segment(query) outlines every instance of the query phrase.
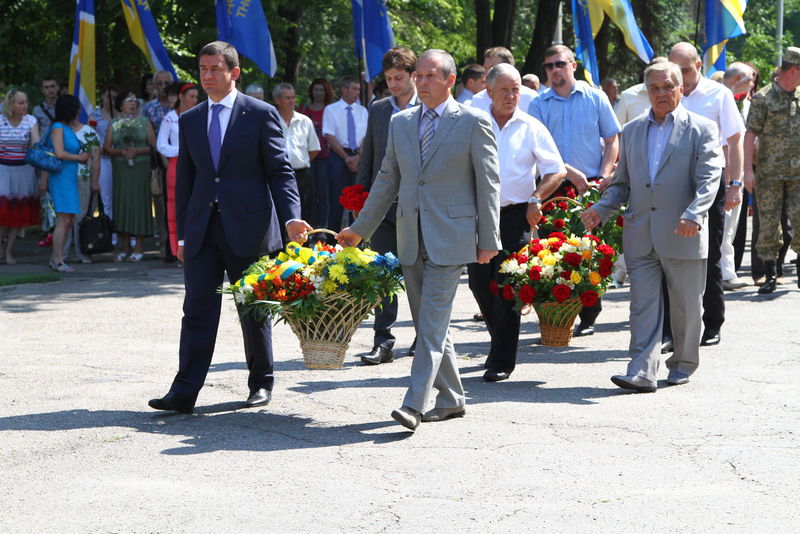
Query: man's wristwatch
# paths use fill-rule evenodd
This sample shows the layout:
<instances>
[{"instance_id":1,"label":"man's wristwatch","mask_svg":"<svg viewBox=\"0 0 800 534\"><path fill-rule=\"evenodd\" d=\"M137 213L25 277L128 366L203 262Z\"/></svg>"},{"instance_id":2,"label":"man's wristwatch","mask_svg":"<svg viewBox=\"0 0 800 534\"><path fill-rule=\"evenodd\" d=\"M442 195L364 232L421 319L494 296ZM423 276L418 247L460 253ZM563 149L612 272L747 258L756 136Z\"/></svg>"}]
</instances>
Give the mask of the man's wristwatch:
<instances>
[{"instance_id":1,"label":"man's wristwatch","mask_svg":"<svg viewBox=\"0 0 800 534\"><path fill-rule=\"evenodd\" d=\"M731 180L728 185L732 187L740 187L743 185L742 181L738 180Z\"/></svg>"},{"instance_id":2,"label":"man's wristwatch","mask_svg":"<svg viewBox=\"0 0 800 534\"><path fill-rule=\"evenodd\" d=\"M542 200L538 197L535 195L534 195L530 197L528 201L528 204L532 204L535 203L540 205L542 204Z\"/></svg>"}]
</instances>

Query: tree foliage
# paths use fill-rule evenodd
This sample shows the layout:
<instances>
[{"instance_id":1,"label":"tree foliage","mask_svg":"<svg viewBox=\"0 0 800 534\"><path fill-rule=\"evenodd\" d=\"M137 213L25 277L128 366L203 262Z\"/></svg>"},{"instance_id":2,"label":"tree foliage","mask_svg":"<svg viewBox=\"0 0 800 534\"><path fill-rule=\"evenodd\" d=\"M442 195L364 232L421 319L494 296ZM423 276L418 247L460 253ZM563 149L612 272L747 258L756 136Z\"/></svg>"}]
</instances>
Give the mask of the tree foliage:
<instances>
[{"instance_id":1,"label":"tree foliage","mask_svg":"<svg viewBox=\"0 0 800 534\"><path fill-rule=\"evenodd\" d=\"M460 66L480 60L486 46L510 46L521 71L540 74L543 52L552 42L559 0L386 0L397 43L419 52L427 48L441 48L450 51ZM345 74L356 75L359 66L354 54L350 0L271 0L263 2L280 66L275 79L270 79L246 58L242 58L242 83L260 82L267 88L284 79L296 84L301 97L310 79L320 76L333 80ZM0 66L0 81L10 85L27 87L37 101L39 80L48 73L63 81L67 80L75 10L74 0L7 0L0 32L0 48L11 52ZM196 78L196 52L202 45L216 38L215 13L213 0L150 0L150 5L171 58L182 79ZM141 52L132 44L118 0L96 0L97 83L113 81L138 90L142 76L150 70ZM631 0L639 25L657 54L664 55L676 41L699 42L696 23L698 0ZM776 61L775 0L750 0L744 17L748 34L730 41L728 47L728 59L752 61L767 79ZM620 30L607 21L596 40L601 77L614 76L623 87L637 82L644 65L625 45ZM800 33L800 0L786 0L784 46L791 45ZM566 46L574 46L570 2L563 2L563 35Z\"/></svg>"}]
</instances>

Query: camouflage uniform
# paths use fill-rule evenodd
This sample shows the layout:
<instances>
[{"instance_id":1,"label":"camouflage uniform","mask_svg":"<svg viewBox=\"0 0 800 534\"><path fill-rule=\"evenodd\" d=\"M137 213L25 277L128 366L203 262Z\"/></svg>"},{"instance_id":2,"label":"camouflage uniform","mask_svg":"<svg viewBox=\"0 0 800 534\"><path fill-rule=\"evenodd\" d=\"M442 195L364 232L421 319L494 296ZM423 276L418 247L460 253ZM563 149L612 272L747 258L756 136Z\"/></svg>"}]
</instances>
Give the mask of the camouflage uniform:
<instances>
[{"instance_id":1,"label":"camouflage uniform","mask_svg":"<svg viewBox=\"0 0 800 534\"><path fill-rule=\"evenodd\" d=\"M776 81L761 90L753 97L747 119L747 129L758 137L759 147L756 167L757 177L755 193L758 206L761 228L756 247L759 256L762 260L775 262L782 244L780 219L784 201L786 205L788 219L800 228L800 86L792 92L784 91ZM784 62L800 65L800 48L789 47L784 57ZM800 253L800 232L795 232L791 246L795 252Z\"/></svg>"}]
</instances>

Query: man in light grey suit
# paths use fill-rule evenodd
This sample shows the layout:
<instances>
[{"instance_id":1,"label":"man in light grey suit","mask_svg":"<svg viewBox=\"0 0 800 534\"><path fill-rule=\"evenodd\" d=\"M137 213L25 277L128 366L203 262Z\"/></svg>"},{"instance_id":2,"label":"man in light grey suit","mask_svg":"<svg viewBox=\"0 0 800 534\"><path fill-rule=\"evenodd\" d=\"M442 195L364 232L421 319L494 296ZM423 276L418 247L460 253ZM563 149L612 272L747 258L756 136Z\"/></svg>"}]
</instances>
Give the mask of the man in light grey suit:
<instances>
[{"instance_id":1,"label":"man in light grey suit","mask_svg":"<svg viewBox=\"0 0 800 534\"><path fill-rule=\"evenodd\" d=\"M449 94L457 76L453 57L441 50L427 50L416 62L416 83L421 106L396 113L391 120L385 156L364 208L352 226L341 231L336 238L343 246L354 246L374 233L396 197L398 201L396 222L399 259L402 265L407 293L417 334L417 347L411 370L410 385L401 408L392 411L392 417L413 431L421 421L437 421L465 415L465 398L449 328L453 301L464 266L471 262L487 263L497 254L501 245L499 233L499 169L497 150L488 115L457 103ZM435 407L423 416L432 388L437 390Z\"/></svg>"},{"instance_id":2,"label":"man in light grey suit","mask_svg":"<svg viewBox=\"0 0 800 534\"><path fill-rule=\"evenodd\" d=\"M688 111L680 105L682 78L680 67L665 61L645 70L645 82L652 107L651 112L628 123L623 129L620 160L612 182L600 201L582 213L584 224L590 231L612 215L625 201L629 204L624 214L623 245L631 283L630 325L631 337L629 352L632 359L625 375L614 375L611 380L621 388L653 393L656 389L660 353L663 312L662 278L666 279L670 297L674 354L665 362L669 370L667 382L672 385L687 383L698 366L703 293L705 284L708 243L707 213L716 195L724 162L715 123Z\"/></svg>"}]
</instances>

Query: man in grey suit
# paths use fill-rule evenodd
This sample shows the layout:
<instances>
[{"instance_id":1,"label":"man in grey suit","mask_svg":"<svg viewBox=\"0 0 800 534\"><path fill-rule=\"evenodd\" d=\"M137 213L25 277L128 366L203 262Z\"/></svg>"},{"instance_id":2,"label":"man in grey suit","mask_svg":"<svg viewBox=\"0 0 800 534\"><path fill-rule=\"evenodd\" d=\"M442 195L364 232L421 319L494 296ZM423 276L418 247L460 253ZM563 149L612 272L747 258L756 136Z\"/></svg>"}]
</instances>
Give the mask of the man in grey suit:
<instances>
[{"instance_id":1,"label":"man in grey suit","mask_svg":"<svg viewBox=\"0 0 800 534\"><path fill-rule=\"evenodd\" d=\"M417 106L418 101L413 81L413 75L417 59L416 54L411 50L400 48L392 48L384 54L382 61L383 73L391 93L390 97L376 101L370 107L366 134L362 142L361 151L356 183L362 185L366 191L370 191L378 173L385 154L391 117L397 112ZM375 314L373 347L370 353L362 356L361 360L364 364L373 365L392 362L395 339L391 329L396 320L398 308L398 299L394 297L382 300ZM385 217L372 236L370 247L380 253L392 252L397 255L396 220L396 203L392 203Z\"/></svg>"},{"instance_id":2,"label":"man in grey suit","mask_svg":"<svg viewBox=\"0 0 800 534\"><path fill-rule=\"evenodd\" d=\"M631 334L629 353L632 359L625 375L612 376L611 381L620 387L642 392L655 392L660 355L663 309L662 278L666 279L670 297L674 353L666 362L669 371L667 382L672 385L685 384L698 366L703 293L705 285L708 244L707 215L717 193L724 161L715 123L683 108L680 103L683 88L681 69L673 63L663 61L645 70L645 82L652 108L651 112L628 123L623 129L620 160L612 181L600 201L582 213L584 224L590 231L612 215L625 201L629 204L624 214L623 246L631 282L630 326Z\"/></svg>"},{"instance_id":3,"label":"man in grey suit","mask_svg":"<svg viewBox=\"0 0 800 534\"><path fill-rule=\"evenodd\" d=\"M464 266L471 262L488 263L501 247L499 232L499 168L496 145L488 115L457 103L450 95L456 76L456 67L451 55L441 50L428 50L417 60L415 81L422 106L396 113L391 120L385 156L364 208L352 226L341 231L336 238L343 246L353 246L373 234L396 198L398 250L417 336L417 347L411 370L410 385L401 408L392 411L392 418L413 431L421 421L437 421L465 415L465 398L449 328L453 301ZM435 407L423 416L432 388L437 388Z\"/></svg>"}]
</instances>

